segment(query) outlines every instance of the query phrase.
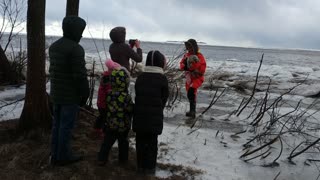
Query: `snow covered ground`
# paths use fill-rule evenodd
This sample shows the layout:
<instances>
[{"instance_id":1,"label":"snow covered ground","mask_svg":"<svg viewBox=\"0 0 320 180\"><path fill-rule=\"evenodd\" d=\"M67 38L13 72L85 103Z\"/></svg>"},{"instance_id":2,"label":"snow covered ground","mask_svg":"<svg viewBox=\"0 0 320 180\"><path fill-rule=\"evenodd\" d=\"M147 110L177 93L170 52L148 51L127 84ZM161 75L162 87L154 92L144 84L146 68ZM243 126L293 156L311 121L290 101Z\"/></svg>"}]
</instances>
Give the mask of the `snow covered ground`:
<instances>
[{"instance_id":1,"label":"snow covered ground","mask_svg":"<svg viewBox=\"0 0 320 180\"><path fill-rule=\"evenodd\" d=\"M320 159L319 151L310 150L294 159L295 166L286 159L293 148L292 145L299 145L299 137L287 133L283 139L285 141L282 155L278 161L279 166L273 167L262 167L272 162L280 150L279 142L273 144L272 150L273 154L261 161L259 158L246 162L239 158L244 153L242 145L255 135L252 131L252 127L248 125L251 121L252 117L247 119L255 105L250 103L239 117L231 114L239 107L243 97L248 97L251 91L259 63L258 61L253 63L236 61L232 59L228 61L208 61L208 72L206 73L207 79L211 76L220 78L213 78L212 85L216 87L222 87L227 88L226 92L220 98L203 116L199 117L196 126L192 129L184 114L188 110L188 105L183 87L181 90L182 96L173 108L165 110L165 120L163 133L159 138L159 150L158 161L161 162L192 167L203 171L202 175L195 177L196 179L233 180L257 180L272 180L278 175L277 179L285 179L302 180L317 179L320 172L319 168L320 162L309 162L305 159ZM264 97L266 88L268 83L268 77L272 79L269 100L270 102L278 97L284 92L300 83L303 83L281 99L286 102L277 109L279 114L284 114L291 111L300 100L302 109L308 110L303 117L308 117L306 121L314 123L314 128L319 128L320 114L318 111L320 107L315 98L311 98L306 96L318 94L320 85L320 68L307 67L297 64L293 64L285 66L275 65L263 65L260 71L260 76L257 88L262 91L255 94L255 99L260 99ZM0 91L0 121L17 118L19 117L23 106L23 100L13 104L7 105L24 97L25 90L25 86L19 87L3 87ZM204 111L209 105L215 91L203 88L199 92L197 106L198 113ZM159 170L156 175L160 177L167 177L171 173ZM234 87L235 84L240 84L247 90L243 92L237 91ZM320 137L319 129L311 133L316 137ZM198 128L202 125L200 129L189 134L193 130ZM244 130L248 130L244 133L234 135ZM315 104L312 107L308 108L311 104ZM267 116L270 116L270 110ZM259 147L258 143L255 147Z\"/></svg>"}]
</instances>

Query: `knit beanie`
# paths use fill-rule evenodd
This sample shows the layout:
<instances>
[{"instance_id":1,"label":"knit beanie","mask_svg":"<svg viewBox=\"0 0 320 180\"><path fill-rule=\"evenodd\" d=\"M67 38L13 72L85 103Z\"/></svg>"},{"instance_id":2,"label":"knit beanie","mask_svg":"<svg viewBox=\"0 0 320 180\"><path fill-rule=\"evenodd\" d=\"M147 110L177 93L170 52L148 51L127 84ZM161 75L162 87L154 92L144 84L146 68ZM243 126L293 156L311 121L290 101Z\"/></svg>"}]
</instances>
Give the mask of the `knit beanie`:
<instances>
[{"instance_id":1,"label":"knit beanie","mask_svg":"<svg viewBox=\"0 0 320 180\"><path fill-rule=\"evenodd\" d=\"M166 60L164 55L157 50L153 51L149 51L148 55L147 56L146 62L146 66L155 66L159 67L164 68L165 64L166 64Z\"/></svg>"}]
</instances>

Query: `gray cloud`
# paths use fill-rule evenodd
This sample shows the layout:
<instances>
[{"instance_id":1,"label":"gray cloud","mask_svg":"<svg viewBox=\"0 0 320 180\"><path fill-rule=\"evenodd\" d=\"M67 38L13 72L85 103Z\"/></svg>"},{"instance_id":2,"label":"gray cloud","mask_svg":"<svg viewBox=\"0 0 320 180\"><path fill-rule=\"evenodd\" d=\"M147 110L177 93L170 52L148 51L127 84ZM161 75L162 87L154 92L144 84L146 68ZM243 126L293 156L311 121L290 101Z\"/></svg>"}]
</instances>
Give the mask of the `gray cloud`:
<instances>
[{"instance_id":1,"label":"gray cloud","mask_svg":"<svg viewBox=\"0 0 320 180\"><path fill-rule=\"evenodd\" d=\"M80 0L80 16L87 20L90 28L95 36L101 37L102 25L105 25L105 30L108 32L112 27L121 25L126 27L128 32L128 37L138 37L142 40L162 41L171 40L184 40L192 37L200 41L206 42L210 44L219 45L252 46L265 47L294 48L311 48L315 49L319 48L317 31L320 27L317 21L320 17L320 3L316 0L258 0L230 0L226 1L216 0L199 0L195 1L177 0L164 0L160 1L156 0L118 0L114 1L100 0ZM47 1L47 24L57 21L61 21L65 13L65 0Z\"/></svg>"}]
</instances>

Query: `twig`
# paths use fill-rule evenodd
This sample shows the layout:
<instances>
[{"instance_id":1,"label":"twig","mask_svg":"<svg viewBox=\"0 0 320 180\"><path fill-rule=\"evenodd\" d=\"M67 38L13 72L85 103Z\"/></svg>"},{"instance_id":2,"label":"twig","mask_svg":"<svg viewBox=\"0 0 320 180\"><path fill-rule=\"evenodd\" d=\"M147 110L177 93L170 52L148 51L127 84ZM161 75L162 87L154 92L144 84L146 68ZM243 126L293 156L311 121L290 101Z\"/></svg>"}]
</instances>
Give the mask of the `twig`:
<instances>
[{"instance_id":1,"label":"twig","mask_svg":"<svg viewBox=\"0 0 320 180\"><path fill-rule=\"evenodd\" d=\"M277 161L280 157L282 155L283 149L283 144L281 136L279 136L280 143L281 145L281 149L279 154L278 157L276 157L273 161L273 163Z\"/></svg>"},{"instance_id":2,"label":"twig","mask_svg":"<svg viewBox=\"0 0 320 180\"><path fill-rule=\"evenodd\" d=\"M264 54L263 52L260 62L256 75L255 83L253 88L252 93L249 99L248 99L246 103L241 109L238 113L237 115L238 117L250 102L253 97L255 93L257 83L258 81L259 73L263 60Z\"/></svg>"},{"instance_id":3,"label":"twig","mask_svg":"<svg viewBox=\"0 0 320 180\"><path fill-rule=\"evenodd\" d=\"M269 142L251 151L243 154L243 155L240 156L240 158L242 158L254 153L264 148L269 145L274 144L272 143L276 142L276 140L280 137L278 136L276 137Z\"/></svg>"},{"instance_id":4,"label":"twig","mask_svg":"<svg viewBox=\"0 0 320 180\"><path fill-rule=\"evenodd\" d=\"M288 157L288 158L290 161L295 157L301 154L316 144L320 141L320 138L318 138L318 139L305 148L299 152L297 152L297 153L293 155L293 154Z\"/></svg>"},{"instance_id":5,"label":"twig","mask_svg":"<svg viewBox=\"0 0 320 180\"><path fill-rule=\"evenodd\" d=\"M307 159L308 161L313 162L320 162L320 159Z\"/></svg>"},{"instance_id":6,"label":"twig","mask_svg":"<svg viewBox=\"0 0 320 180\"><path fill-rule=\"evenodd\" d=\"M277 180L277 179L279 176L281 172L281 170L275 177L273 180Z\"/></svg>"},{"instance_id":7,"label":"twig","mask_svg":"<svg viewBox=\"0 0 320 180\"><path fill-rule=\"evenodd\" d=\"M246 162L247 162L251 160L255 159L268 153L270 153L268 152L272 149L269 147L266 151L258 155L248 159L243 160Z\"/></svg>"},{"instance_id":8,"label":"twig","mask_svg":"<svg viewBox=\"0 0 320 180\"><path fill-rule=\"evenodd\" d=\"M233 135L236 135L242 134L248 131L244 130L239 132L238 132Z\"/></svg>"},{"instance_id":9,"label":"twig","mask_svg":"<svg viewBox=\"0 0 320 180\"><path fill-rule=\"evenodd\" d=\"M2 106L0 106L0 109L7 106L14 104L25 99L25 97L22 98L10 103L8 103Z\"/></svg>"},{"instance_id":10,"label":"twig","mask_svg":"<svg viewBox=\"0 0 320 180\"><path fill-rule=\"evenodd\" d=\"M217 93L218 89L216 91L214 96L211 101L209 105L201 114L202 115L206 113L219 99L224 93L226 89L225 87L222 92L221 92L217 98L215 98ZM190 128L192 129L195 125L196 123L199 119L199 117L197 117L193 123Z\"/></svg>"},{"instance_id":11,"label":"twig","mask_svg":"<svg viewBox=\"0 0 320 180\"><path fill-rule=\"evenodd\" d=\"M99 50L95 40L92 35L90 29L89 31L89 27L88 26L88 31L90 35L95 47L100 61L103 72L104 70L105 72L104 67L102 62L102 58L101 58Z\"/></svg>"}]
</instances>

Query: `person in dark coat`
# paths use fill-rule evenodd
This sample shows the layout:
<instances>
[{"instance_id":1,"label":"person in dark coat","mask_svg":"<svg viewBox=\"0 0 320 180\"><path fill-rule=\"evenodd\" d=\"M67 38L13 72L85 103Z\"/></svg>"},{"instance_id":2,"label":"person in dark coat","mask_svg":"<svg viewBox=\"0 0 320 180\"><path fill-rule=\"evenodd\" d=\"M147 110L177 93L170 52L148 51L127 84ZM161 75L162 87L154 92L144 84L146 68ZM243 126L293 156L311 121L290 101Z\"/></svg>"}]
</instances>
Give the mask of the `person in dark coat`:
<instances>
[{"instance_id":1,"label":"person in dark coat","mask_svg":"<svg viewBox=\"0 0 320 180\"><path fill-rule=\"evenodd\" d=\"M126 163L128 160L128 154L129 146L128 137L128 133L131 128L131 122L133 110L133 103L130 95L128 91L130 80L129 74L125 68L118 70L116 69L111 72L110 78L111 88L111 92L107 94L106 99L106 108L105 131L105 135L104 140L101 146L98 156L99 165L105 165L108 160L109 152L116 140L118 140L119 156L119 163Z\"/></svg>"},{"instance_id":2,"label":"person in dark coat","mask_svg":"<svg viewBox=\"0 0 320 180\"><path fill-rule=\"evenodd\" d=\"M140 43L137 39L135 42L136 52L129 46L130 45L125 43L126 34L126 30L125 27L115 27L110 31L109 36L113 43L110 45L109 50L110 55L112 60L113 60L123 66L130 72L131 72L130 67L130 61L129 63L130 58L137 63L142 62L143 57L142 54L142 50L140 47Z\"/></svg>"},{"instance_id":3,"label":"person in dark coat","mask_svg":"<svg viewBox=\"0 0 320 180\"><path fill-rule=\"evenodd\" d=\"M54 165L63 165L72 163L81 160L82 156L76 156L71 152L70 143L73 127L79 111L79 106L85 105L86 102L89 95L89 86L87 78L87 71L85 67L85 52L79 42L82 37L82 34L86 26L86 23L81 17L70 16L63 18L62 30L63 28L63 37L53 43L49 49L50 67L49 69L51 86L50 91L51 98L54 108L53 117L54 115L52 130L51 155L51 163Z\"/></svg>"},{"instance_id":4,"label":"person in dark coat","mask_svg":"<svg viewBox=\"0 0 320 180\"><path fill-rule=\"evenodd\" d=\"M165 56L158 51L150 51L147 56L145 69L144 72L140 75L138 77L135 84L135 92L136 94L132 128L135 133L136 131L136 143L137 161L138 171L144 173L151 174L155 173L158 145L158 135L162 134L163 126L163 111L166 104L169 92L168 87L168 80L164 74L163 69L166 63Z\"/></svg>"}]
</instances>

